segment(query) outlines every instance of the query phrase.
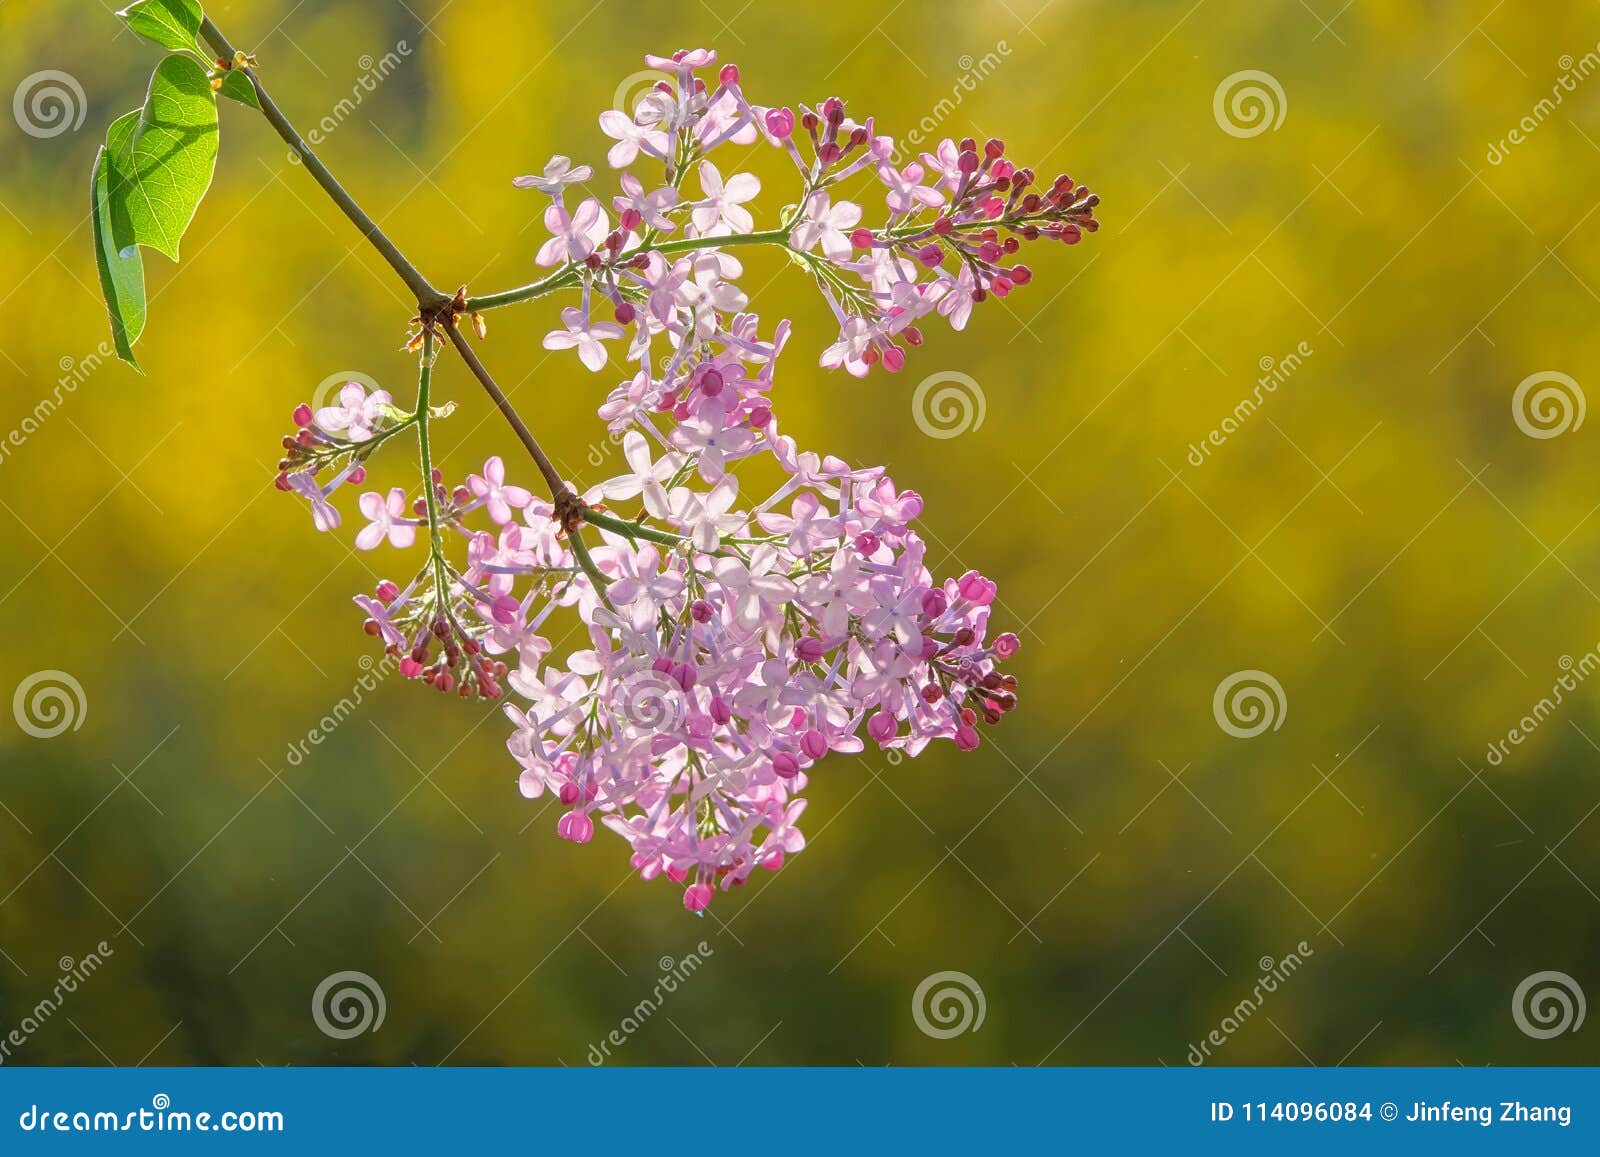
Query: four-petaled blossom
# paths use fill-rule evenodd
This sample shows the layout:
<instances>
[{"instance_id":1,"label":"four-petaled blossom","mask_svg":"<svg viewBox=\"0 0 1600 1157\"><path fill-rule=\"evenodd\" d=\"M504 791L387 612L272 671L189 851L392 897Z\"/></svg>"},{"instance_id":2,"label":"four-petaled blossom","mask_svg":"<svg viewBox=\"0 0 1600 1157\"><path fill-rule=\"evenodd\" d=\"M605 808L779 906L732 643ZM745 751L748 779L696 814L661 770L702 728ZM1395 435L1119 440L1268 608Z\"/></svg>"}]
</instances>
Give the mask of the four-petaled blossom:
<instances>
[{"instance_id":1,"label":"four-petaled blossom","mask_svg":"<svg viewBox=\"0 0 1600 1157\"><path fill-rule=\"evenodd\" d=\"M668 137L665 131L651 124L641 124L624 111L609 110L600 114L599 127L617 142L609 150L607 159L612 168L620 169L633 163L641 151L657 159L665 158L668 146Z\"/></svg>"},{"instance_id":2,"label":"four-petaled blossom","mask_svg":"<svg viewBox=\"0 0 1600 1157\"><path fill-rule=\"evenodd\" d=\"M701 163L699 174L704 197L693 210L691 215L695 228L701 236L750 233L754 227L753 215L741 206L756 197L760 191L760 181L753 174L739 173L724 181L715 166L708 161Z\"/></svg>"},{"instance_id":3,"label":"four-petaled blossom","mask_svg":"<svg viewBox=\"0 0 1600 1157\"><path fill-rule=\"evenodd\" d=\"M797 250L805 253L820 244L825 255L832 260L844 260L850 256L852 246L846 231L851 229L860 221L862 214L860 206L848 201L831 204L827 192L817 191L808 199L803 217L791 234L790 245Z\"/></svg>"},{"instance_id":4,"label":"four-petaled blossom","mask_svg":"<svg viewBox=\"0 0 1600 1157\"><path fill-rule=\"evenodd\" d=\"M358 534L354 544L362 550L374 550L386 537L391 546L404 549L411 546L416 538L416 526L407 520L406 495L402 488L394 487L385 495L375 492L363 493L358 501L359 510L371 521Z\"/></svg>"},{"instance_id":5,"label":"four-petaled blossom","mask_svg":"<svg viewBox=\"0 0 1600 1157\"><path fill-rule=\"evenodd\" d=\"M671 232L676 224L665 212L678 203L679 191L671 186L664 186L645 194L641 181L630 173L623 172L618 179L624 195L614 197L613 206L620 215L626 215L629 210L633 211L644 225L663 233Z\"/></svg>"},{"instance_id":6,"label":"four-petaled blossom","mask_svg":"<svg viewBox=\"0 0 1600 1157\"><path fill-rule=\"evenodd\" d=\"M553 236L537 251L535 263L544 267L559 265L566 261L578 262L590 255L605 238L610 228L605 212L597 199L591 197L584 200L573 213L569 214L562 204L552 204L544 213L544 224Z\"/></svg>"},{"instance_id":7,"label":"four-petaled blossom","mask_svg":"<svg viewBox=\"0 0 1600 1157\"><path fill-rule=\"evenodd\" d=\"M910 213L916 206L937 207L944 205L945 198L938 189L921 185L925 172L920 164L913 162L901 170L888 163L880 165L877 171L880 178L889 188L886 198L888 206L896 215Z\"/></svg>"},{"instance_id":8,"label":"four-petaled blossom","mask_svg":"<svg viewBox=\"0 0 1600 1157\"><path fill-rule=\"evenodd\" d=\"M344 432L353 441L365 441L371 439L381 424L383 406L391 403L391 395L386 390L376 390L369 395L360 382L350 381L340 388L339 405L317 409L314 422L324 430L331 432Z\"/></svg>"},{"instance_id":9,"label":"four-petaled blossom","mask_svg":"<svg viewBox=\"0 0 1600 1157\"><path fill-rule=\"evenodd\" d=\"M531 492L521 486L506 486L505 481L505 468L503 460L498 456L493 456L486 461L483 475L470 475L467 480L468 489L479 499L484 502L493 521L502 525L512 523L513 509L525 509L534 500Z\"/></svg>"},{"instance_id":10,"label":"four-petaled blossom","mask_svg":"<svg viewBox=\"0 0 1600 1157\"><path fill-rule=\"evenodd\" d=\"M597 372L607 364L608 354L602 342L606 340L615 340L625 336L625 332L619 324L608 322L592 322L578 307L568 307L562 310L561 319L566 328L547 333L542 342L544 349L553 350L576 348L581 362L591 371Z\"/></svg>"},{"instance_id":11,"label":"four-petaled blossom","mask_svg":"<svg viewBox=\"0 0 1600 1157\"><path fill-rule=\"evenodd\" d=\"M580 184L592 178L594 172L589 164L572 167L570 158L560 155L554 155L541 173L520 176L513 179L513 185L519 188L533 188L559 200L567 185Z\"/></svg>"}]
</instances>

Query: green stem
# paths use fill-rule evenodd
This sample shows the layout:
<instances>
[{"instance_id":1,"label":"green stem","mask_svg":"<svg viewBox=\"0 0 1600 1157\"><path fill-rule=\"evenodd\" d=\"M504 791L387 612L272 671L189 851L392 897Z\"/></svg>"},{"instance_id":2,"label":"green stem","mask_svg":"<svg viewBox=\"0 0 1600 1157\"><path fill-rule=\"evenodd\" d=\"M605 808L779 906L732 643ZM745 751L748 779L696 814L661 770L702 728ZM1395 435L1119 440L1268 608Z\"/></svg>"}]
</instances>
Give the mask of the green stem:
<instances>
[{"instance_id":1,"label":"green stem","mask_svg":"<svg viewBox=\"0 0 1600 1157\"><path fill-rule=\"evenodd\" d=\"M584 511L584 520L594 525L632 539L642 539L669 546L675 546L689 540L684 536L648 527L629 521L586 507Z\"/></svg>"},{"instance_id":2,"label":"green stem","mask_svg":"<svg viewBox=\"0 0 1600 1157\"><path fill-rule=\"evenodd\" d=\"M786 246L792 229L780 228L751 234L686 238L663 242L645 242L619 255L618 262L624 263L633 257L651 252L667 255L710 248L722 248L741 245L782 244ZM467 311L481 312L538 298L578 282L579 264L570 263L541 280L520 287L469 299L466 304Z\"/></svg>"}]
</instances>

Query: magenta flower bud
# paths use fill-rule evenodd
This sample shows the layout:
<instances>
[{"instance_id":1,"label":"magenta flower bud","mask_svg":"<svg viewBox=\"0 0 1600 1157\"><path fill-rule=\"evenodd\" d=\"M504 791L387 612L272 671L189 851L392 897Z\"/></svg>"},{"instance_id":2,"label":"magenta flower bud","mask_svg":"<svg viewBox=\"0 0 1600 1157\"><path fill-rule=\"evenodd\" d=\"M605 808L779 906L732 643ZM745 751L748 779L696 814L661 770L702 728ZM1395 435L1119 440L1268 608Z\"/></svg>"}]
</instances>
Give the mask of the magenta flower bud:
<instances>
[{"instance_id":1,"label":"magenta flower bud","mask_svg":"<svg viewBox=\"0 0 1600 1157\"><path fill-rule=\"evenodd\" d=\"M948 606L948 601L941 590L931 590L922 598L922 612L930 618L936 618L944 613Z\"/></svg>"},{"instance_id":2,"label":"magenta flower bud","mask_svg":"<svg viewBox=\"0 0 1600 1157\"><path fill-rule=\"evenodd\" d=\"M791 754L787 752L781 752L772 757L772 768L775 774L784 779L790 779L796 776L799 770L798 760Z\"/></svg>"},{"instance_id":3,"label":"magenta flower bud","mask_svg":"<svg viewBox=\"0 0 1600 1157\"><path fill-rule=\"evenodd\" d=\"M874 239L872 231L866 228L857 228L850 235L851 244L858 249L868 249L872 247Z\"/></svg>"},{"instance_id":4,"label":"magenta flower bud","mask_svg":"<svg viewBox=\"0 0 1600 1157\"><path fill-rule=\"evenodd\" d=\"M1003 142L997 138L991 138L985 143L984 150L985 154L989 159L994 160L1000 158L1004 153L1005 147Z\"/></svg>"},{"instance_id":5,"label":"magenta flower bud","mask_svg":"<svg viewBox=\"0 0 1600 1157\"><path fill-rule=\"evenodd\" d=\"M1003 298L1007 296L1013 287L1013 282L1007 277L1002 274L992 279L990 286L991 292L998 298Z\"/></svg>"},{"instance_id":6,"label":"magenta flower bud","mask_svg":"<svg viewBox=\"0 0 1600 1157\"><path fill-rule=\"evenodd\" d=\"M1017 653L1020 648L1020 641L1015 633L1007 632L997 637L994 642L993 647L996 657L1003 660L1008 659Z\"/></svg>"},{"instance_id":7,"label":"magenta flower bud","mask_svg":"<svg viewBox=\"0 0 1600 1157\"><path fill-rule=\"evenodd\" d=\"M927 268L935 268L942 264L944 256L944 250L936 243L931 243L918 250L917 255L918 260Z\"/></svg>"},{"instance_id":8,"label":"magenta flower bud","mask_svg":"<svg viewBox=\"0 0 1600 1157\"><path fill-rule=\"evenodd\" d=\"M717 397L722 393L725 383L724 376L714 367L707 370L700 379L700 387L707 397Z\"/></svg>"},{"instance_id":9,"label":"magenta flower bud","mask_svg":"<svg viewBox=\"0 0 1600 1157\"><path fill-rule=\"evenodd\" d=\"M738 84L740 77L740 72L737 66L731 63L723 66L719 73L719 79L722 84L728 86L732 86Z\"/></svg>"},{"instance_id":10,"label":"magenta flower bud","mask_svg":"<svg viewBox=\"0 0 1600 1157\"><path fill-rule=\"evenodd\" d=\"M389 580L384 580L377 586L376 597L385 605L392 603L399 593L399 589L395 583Z\"/></svg>"},{"instance_id":11,"label":"magenta flower bud","mask_svg":"<svg viewBox=\"0 0 1600 1157\"><path fill-rule=\"evenodd\" d=\"M922 699L930 705L935 704L944 696L941 687L937 684L931 683L923 686L920 693Z\"/></svg>"},{"instance_id":12,"label":"magenta flower bud","mask_svg":"<svg viewBox=\"0 0 1600 1157\"><path fill-rule=\"evenodd\" d=\"M781 140L789 138L795 128L795 116L788 108L776 108L768 110L765 116L765 123L768 131L772 136Z\"/></svg>"},{"instance_id":13,"label":"magenta flower bud","mask_svg":"<svg viewBox=\"0 0 1600 1157\"><path fill-rule=\"evenodd\" d=\"M698 883L686 889L683 899L684 907L689 911L699 913L709 907L714 894L712 889L708 884Z\"/></svg>"},{"instance_id":14,"label":"magenta flower bud","mask_svg":"<svg viewBox=\"0 0 1600 1157\"><path fill-rule=\"evenodd\" d=\"M770 408L764 405L758 405L749 410L749 420L752 426L758 428L763 428L771 422L772 412Z\"/></svg>"},{"instance_id":15,"label":"magenta flower bud","mask_svg":"<svg viewBox=\"0 0 1600 1157\"><path fill-rule=\"evenodd\" d=\"M702 599L696 599L691 607L691 614L695 622L703 624L710 621L714 616L714 610L710 603Z\"/></svg>"},{"instance_id":16,"label":"magenta flower bud","mask_svg":"<svg viewBox=\"0 0 1600 1157\"><path fill-rule=\"evenodd\" d=\"M708 714L718 725L727 724L732 717L731 707L719 696L713 698L709 706Z\"/></svg>"},{"instance_id":17,"label":"magenta flower bud","mask_svg":"<svg viewBox=\"0 0 1600 1157\"><path fill-rule=\"evenodd\" d=\"M671 659L665 656L661 656L652 662L652 670L657 673L662 674L666 674L672 671L674 665Z\"/></svg>"},{"instance_id":18,"label":"magenta flower bud","mask_svg":"<svg viewBox=\"0 0 1600 1157\"><path fill-rule=\"evenodd\" d=\"M923 636L920 657L924 659L930 659L939 653L940 647L938 641L931 637Z\"/></svg>"},{"instance_id":19,"label":"magenta flower bud","mask_svg":"<svg viewBox=\"0 0 1600 1157\"><path fill-rule=\"evenodd\" d=\"M292 489L286 473L280 472L274 477L274 486L279 490L287 493Z\"/></svg>"},{"instance_id":20,"label":"magenta flower bud","mask_svg":"<svg viewBox=\"0 0 1600 1157\"><path fill-rule=\"evenodd\" d=\"M821 759L828 752L828 744L825 736L819 730L811 729L804 734L801 740L801 749L808 757L814 761Z\"/></svg>"},{"instance_id":21,"label":"magenta flower bud","mask_svg":"<svg viewBox=\"0 0 1600 1157\"><path fill-rule=\"evenodd\" d=\"M969 724L964 724L955 732L954 741L957 748L963 751L975 750L980 744L980 738L976 729Z\"/></svg>"},{"instance_id":22,"label":"magenta flower bud","mask_svg":"<svg viewBox=\"0 0 1600 1157\"><path fill-rule=\"evenodd\" d=\"M933 223L933 230L936 235L943 236L949 235L953 229L953 223L951 218L947 216L941 216Z\"/></svg>"},{"instance_id":23,"label":"magenta flower bud","mask_svg":"<svg viewBox=\"0 0 1600 1157\"><path fill-rule=\"evenodd\" d=\"M1009 161L999 160L991 168L991 175L1000 180L1010 180L1015 172L1014 166Z\"/></svg>"},{"instance_id":24,"label":"magenta flower bud","mask_svg":"<svg viewBox=\"0 0 1600 1157\"><path fill-rule=\"evenodd\" d=\"M520 602L514 596L508 594L497 596L491 605L491 617L497 622L503 625L508 625L516 621L520 616Z\"/></svg>"},{"instance_id":25,"label":"magenta flower bud","mask_svg":"<svg viewBox=\"0 0 1600 1157\"><path fill-rule=\"evenodd\" d=\"M961 152L958 158L958 167L961 172L968 174L975 173L981 164L976 152Z\"/></svg>"},{"instance_id":26,"label":"magenta flower bud","mask_svg":"<svg viewBox=\"0 0 1600 1157\"><path fill-rule=\"evenodd\" d=\"M1020 286L1028 284L1032 278L1032 271L1027 265L1016 265L1009 271L1009 275L1014 284Z\"/></svg>"},{"instance_id":27,"label":"magenta flower bud","mask_svg":"<svg viewBox=\"0 0 1600 1157\"><path fill-rule=\"evenodd\" d=\"M367 472L364 466L359 466L350 472L347 479L348 483L352 485L358 485L364 482L367 476Z\"/></svg>"},{"instance_id":28,"label":"magenta flower bud","mask_svg":"<svg viewBox=\"0 0 1600 1157\"><path fill-rule=\"evenodd\" d=\"M617 322L623 325L628 325L633 321L636 315L635 307L627 301L622 301L616 305L614 315Z\"/></svg>"},{"instance_id":29,"label":"magenta flower bud","mask_svg":"<svg viewBox=\"0 0 1600 1157\"><path fill-rule=\"evenodd\" d=\"M697 674L696 669L693 665L686 663L681 663L672 668L670 677L686 692L692 689L697 681Z\"/></svg>"},{"instance_id":30,"label":"magenta flower bud","mask_svg":"<svg viewBox=\"0 0 1600 1157\"><path fill-rule=\"evenodd\" d=\"M619 224L623 230L632 231L637 231L642 222L642 216L637 209L630 207L621 212L619 216Z\"/></svg>"},{"instance_id":31,"label":"magenta flower bud","mask_svg":"<svg viewBox=\"0 0 1600 1157\"><path fill-rule=\"evenodd\" d=\"M854 542L855 548L862 554L869 557L877 552L881 542L875 533L868 531L857 536Z\"/></svg>"},{"instance_id":32,"label":"magenta flower bud","mask_svg":"<svg viewBox=\"0 0 1600 1157\"><path fill-rule=\"evenodd\" d=\"M907 344L913 347L920 347L923 343L924 337L921 330L917 327L913 326L908 326L902 332L902 336L906 340Z\"/></svg>"},{"instance_id":33,"label":"magenta flower bud","mask_svg":"<svg viewBox=\"0 0 1600 1157\"><path fill-rule=\"evenodd\" d=\"M991 604L997 591L996 585L985 578L976 571L968 571L959 579L958 592L965 598L981 606Z\"/></svg>"},{"instance_id":34,"label":"magenta flower bud","mask_svg":"<svg viewBox=\"0 0 1600 1157\"><path fill-rule=\"evenodd\" d=\"M876 742L883 744L894 735L897 729L897 723L893 716L883 711L878 711L867 720L867 729L869 734Z\"/></svg>"},{"instance_id":35,"label":"magenta flower bud","mask_svg":"<svg viewBox=\"0 0 1600 1157\"><path fill-rule=\"evenodd\" d=\"M312 425L314 418L313 413L308 404L302 403L293 410L293 420L296 427L305 428Z\"/></svg>"},{"instance_id":36,"label":"magenta flower bud","mask_svg":"<svg viewBox=\"0 0 1600 1157\"><path fill-rule=\"evenodd\" d=\"M560 837L581 844L587 843L592 838L594 827L592 820L585 814L580 812L570 812L565 814L558 820L557 833Z\"/></svg>"},{"instance_id":37,"label":"magenta flower bud","mask_svg":"<svg viewBox=\"0 0 1600 1157\"><path fill-rule=\"evenodd\" d=\"M577 802L580 794L576 783L568 781L561 785L558 794L562 803L569 806Z\"/></svg>"},{"instance_id":38,"label":"magenta flower bud","mask_svg":"<svg viewBox=\"0 0 1600 1157\"><path fill-rule=\"evenodd\" d=\"M399 670L402 676L408 679L415 679L421 674L422 664L415 659L408 656L399 663Z\"/></svg>"},{"instance_id":39,"label":"magenta flower bud","mask_svg":"<svg viewBox=\"0 0 1600 1157\"><path fill-rule=\"evenodd\" d=\"M814 637L807 636L802 638L796 643L795 650L796 655L804 662L813 663L820 661L825 653L825 648L822 642Z\"/></svg>"},{"instance_id":40,"label":"magenta flower bud","mask_svg":"<svg viewBox=\"0 0 1600 1157\"><path fill-rule=\"evenodd\" d=\"M906 356L904 350L898 346L892 346L883 352L882 358L885 369L892 373L897 373L903 368Z\"/></svg>"},{"instance_id":41,"label":"magenta flower bud","mask_svg":"<svg viewBox=\"0 0 1600 1157\"><path fill-rule=\"evenodd\" d=\"M842 149L835 143L823 143L817 150L818 159L826 166L838 160L842 153Z\"/></svg>"}]
</instances>

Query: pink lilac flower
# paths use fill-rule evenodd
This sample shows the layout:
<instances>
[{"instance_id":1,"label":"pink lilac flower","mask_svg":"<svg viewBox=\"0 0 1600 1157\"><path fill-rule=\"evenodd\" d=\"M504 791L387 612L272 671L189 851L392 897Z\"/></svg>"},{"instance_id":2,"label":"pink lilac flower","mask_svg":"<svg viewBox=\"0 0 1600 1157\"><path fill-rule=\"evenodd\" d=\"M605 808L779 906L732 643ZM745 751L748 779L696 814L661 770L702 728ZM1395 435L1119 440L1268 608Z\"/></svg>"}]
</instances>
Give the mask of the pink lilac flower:
<instances>
[{"instance_id":1,"label":"pink lilac flower","mask_svg":"<svg viewBox=\"0 0 1600 1157\"><path fill-rule=\"evenodd\" d=\"M759 180L750 173L738 173L725 183L715 166L708 161L701 163L699 174L703 197L690 214L700 236L750 233L754 227L753 215L741 206L757 197L761 188Z\"/></svg>"},{"instance_id":2,"label":"pink lilac flower","mask_svg":"<svg viewBox=\"0 0 1600 1157\"><path fill-rule=\"evenodd\" d=\"M340 388L339 405L321 408L315 412L315 424L325 431L345 433L351 441L365 441L370 439L382 424L382 407L393 401L387 390L377 390L369 395L361 382L350 381Z\"/></svg>"},{"instance_id":3,"label":"pink lilac flower","mask_svg":"<svg viewBox=\"0 0 1600 1157\"><path fill-rule=\"evenodd\" d=\"M558 265L566 261L580 262L589 256L604 239L609 231L609 224L599 201L589 197L571 214L560 204L553 204L545 211L544 224L553 235L539 250L535 259L536 264L546 267Z\"/></svg>"},{"instance_id":4,"label":"pink lilac flower","mask_svg":"<svg viewBox=\"0 0 1600 1157\"><path fill-rule=\"evenodd\" d=\"M543 345L547 350L577 349L580 360L590 371L597 372L607 364L608 354L602 341L619 339L626 335L621 325L608 322L592 322L577 306L563 309L561 317L565 329L552 331L544 336Z\"/></svg>"},{"instance_id":5,"label":"pink lilac flower","mask_svg":"<svg viewBox=\"0 0 1600 1157\"><path fill-rule=\"evenodd\" d=\"M739 69L700 48L645 59L666 75L634 104L600 116L618 174L617 232L594 197L567 212L559 197L593 173L563 157L517 184L551 195L539 265L569 267L552 280L582 295L543 345L574 350L593 372L610 365L608 342L626 338L623 373L598 409L622 452L613 477L586 480L556 505L513 483L500 457L458 483L436 470L409 505L401 488L362 495L359 547L412 544L420 525L440 544L405 585L387 579L356 599L363 625L409 680L462 698L507 696L509 766L524 797L554 797L557 835L584 844L602 829L625 841L630 864L643 880L671 880L693 913L761 871L782 870L803 847L804 792L828 755L877 747L913 755L942 740L965 752L1017 705L1017 680L1001 668L1019 649L1015 633L990 634L996 585L976 571L941 579L914 527L924 502L883 470L804 448L779 428L778 364L791 330L786 319L767 329L750 305L730 237L751 232L760 184L746 172L725 179L708 155L721 146L765 140L792 161L806 199L783 247L810 273L839 325L837 335L818 342L821 365L857 375L901 368L934 316L961 330L978 304L1030 284L1019 250L1040 240L1074 244L1096 229L1096 196L1064 174L1044 181L1008 158L1003 141L945 140L902 167L893 140L835 98L778 108L748 102ZM330 495L365 478L369 441L384 428L389 398L356 387L319 412L298 406L275 484L308 500L319 530L340 525ZM871 170L886 189L887 217L866 226L861 204L833 200L828 189ZM662 244L677 213L689 212L691 236ZM680 199L689 166L699 175L700 200Z\"/></svg>"},{"instance_id":6,"label":"pink lilac flower","mask_svg":"<svg viewBox=\"0 0 1600 1157\"><path fill-rule=\"evenodd\" d=\"M483 475L470 475L467 480L468 490L486 505L488 512L495 523L503 525L513 521L513 509L525 509L533 500L532 494L526 488L505 485L505 466L500 456L493 456L486 461Z\"/></svg>"},{"instance_id":7,"label":"pink lilac flower","mask_svg":"<svg viewBox=\"0 0 1600 1157\"><path fill-rule=\"evenodd\" d=\"M671 186L664 186L645 194L643 184L630 173L624 172L618 177L623 194L614 198L613 206L620 216L622 228L636 230L640 224L664 233L671 232L677 224L665 214L679 201L679 191Z\"/></svg>"},{"instance_id":8,"label":"pink lilac flower","mask_svg":"<svg viewBox=\"0 0 1600 1157\"><path fill-rule=\"evenodd\" d=\"M391 546L402 549L412 546L416 536L416 525L407 519L406 493L402 488L394 487L385 495L374 492L364 493L357 502L361 513L371 521L357 536L355 544L359 550L374 550L386 537Z\"/></svg>"},{"instance_id":9,"label":"pink lilac flower","mask_svg":"<svg viewBox=\"0 0 1600 1157\"><path fill-rule=\"evenodd\" d=\"M827 193L818 191L808 199L803 217L791 234L790 245L799 252L807 252L820 244L825 255L832 260L844 260L851 255L851 242L846 232L860 221L862 214L860 206L848 201L832 204Z\"/></svg>"},{"instance_id":10,"label":"pink lilac flower","mask_svg":"<svg viewBox=\"0 0 1600 1157\"><path fill-rule=\"evenodd\" d=\"M556 154L549 161L541 174L519 176L513 179L513 185L519 188L532 188L551 196L560 199L567 185L584 183L593 177L593 170L589 165L572 166L570 158Z\"/></svg>"}]
</instances>

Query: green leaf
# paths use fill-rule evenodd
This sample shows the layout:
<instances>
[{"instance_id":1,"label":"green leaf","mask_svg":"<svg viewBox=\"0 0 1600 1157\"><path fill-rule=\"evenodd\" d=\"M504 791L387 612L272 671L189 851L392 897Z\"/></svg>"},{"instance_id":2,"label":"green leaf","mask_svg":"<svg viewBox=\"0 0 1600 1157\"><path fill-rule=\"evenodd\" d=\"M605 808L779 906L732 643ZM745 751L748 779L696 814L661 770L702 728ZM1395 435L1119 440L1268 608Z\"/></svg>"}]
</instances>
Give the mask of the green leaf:
<instances>
[{"instance_id":1,"label":"green leaf","mask_svg":"<svg viewBox=\"0 0 1600 1157\"><path fill-rule=\"evenodd\" d=\"M177 51L192 51L196 49L196 40L203 17L202 8L198 0L138 0L118 13L132 30L163 47Z\"/></svg>"},{"instance_id":2,"label":"green leaf","mask_svg":"<svg viewBox=\"0 0 1600 1157\"><path fill-rule=\"evenodd\" d=\"M236 68L223 72L218 93L253 108L260 109L255 87L246 73L240 69Z\"/></svg>"},{"instance_id":3,"label":"green leaf","mask_svg":"<svg viewBox=\"0 0 1600 1157\"><path fill-rule=\"evenodd\" d=\"M107 307L117 355L136 370L140 369L131 349L143 330L146 314L142 259L136 247L125 257L112 239L111 224L112 217L110 193L111 173L108 156L124 145L135 129L139 113L135 110L118 119L108 130L107 145L99 150L94 164L91 185L91 218L99 279Z\"/></svg>"},{"instance_id":4,"label":"green leaf","mask_svg":"<svg viewBox=\"0 0 1600 1157\"><path fill-rule=\"evenodd\" d=\"M217 151L217 108L206 69L192 57L171 54L156 68L134 132L126 135L122 148L108 149L111 176L109 192L113 238L123 252L136 244L150 246L177 261L180 241L212 179Z\"/></svg>"}]
</instances>

